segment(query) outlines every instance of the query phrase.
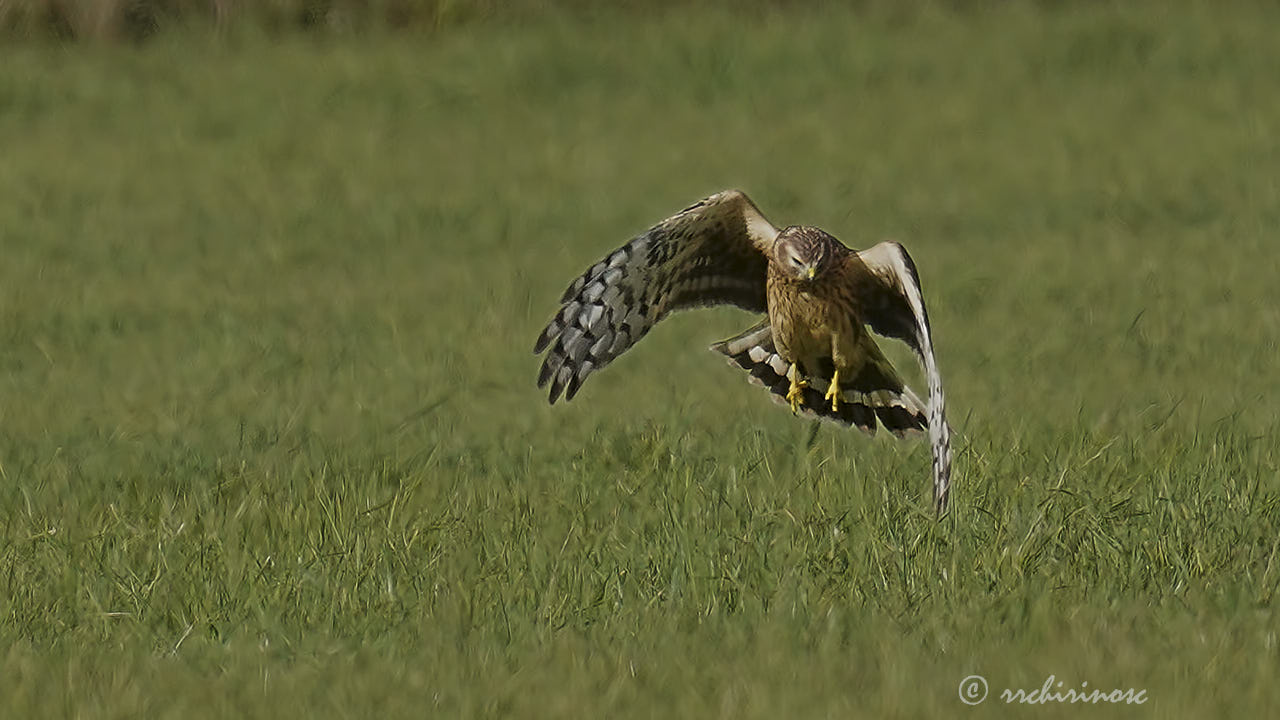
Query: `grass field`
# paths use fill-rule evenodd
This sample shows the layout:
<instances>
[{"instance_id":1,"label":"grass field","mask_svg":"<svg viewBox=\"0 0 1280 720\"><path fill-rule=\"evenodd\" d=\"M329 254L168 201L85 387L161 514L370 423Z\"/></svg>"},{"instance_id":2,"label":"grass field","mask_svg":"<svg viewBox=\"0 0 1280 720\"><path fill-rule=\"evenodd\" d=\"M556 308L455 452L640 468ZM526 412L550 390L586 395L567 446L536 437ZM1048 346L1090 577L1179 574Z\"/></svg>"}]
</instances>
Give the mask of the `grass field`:
<instances>
[{"instance_id":1,"label":"grass field","mask_svg":"<svg viewBox=\"0 0 1280 720\"><path fill-rule=\"evenodd\" d=\"M495 716L662 717L1262 717L1280 705L1278 367L1280 328L1280 104L1276 6L1148 3L1037 9L1015 3L982 10L667 10L655 17L607 13L468 25L437 33L342 38L161 35L142 47L18 43L0 49L0 605L0 716L100 718ZM565 406L547 407L529 349L564 286L587 265L665 215L725 186L746 189L776 224L818 224L857 248L891 235L909 247L922 273L957 437L953 510L940 522L930 512L927 446L799 423L704 348L755 320L731 309L673 316ZM1040 688L1050 674L1067 687L1146 689L1144 706L1003 705L1000 690ZM962 677L986 676L992 696L973 709L959 701Z\"/></svg>"}]
</instances>

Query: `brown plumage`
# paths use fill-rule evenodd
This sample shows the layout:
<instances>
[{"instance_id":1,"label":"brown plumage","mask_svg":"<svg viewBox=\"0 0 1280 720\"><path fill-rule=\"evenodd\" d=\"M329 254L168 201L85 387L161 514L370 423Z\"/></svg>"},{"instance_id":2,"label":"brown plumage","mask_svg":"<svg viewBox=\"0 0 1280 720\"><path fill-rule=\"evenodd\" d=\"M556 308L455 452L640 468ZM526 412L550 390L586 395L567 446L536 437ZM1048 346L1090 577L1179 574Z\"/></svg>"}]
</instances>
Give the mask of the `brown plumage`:
<instances>
[{"instance_id":1,"label":"brown plumage","mask_svg":"<svg viewBox=\"0 0 1280 720\"><path fill-rule=\"evenodd\" d=\"M550 384L549 400L572 399L588 376L620 355L672 310L729 303L768 317L742 334L713 346L798 414L828 420L874 433L878 421L897 436L928 429L932 449L935 505L940 514L946 507L950 478L950 445L941 380L933 353L930 329L914 264L900 244L885 241L864 252L854 252L818 228L799 226L776 230L742 192L730 190L713 195L648 230L594 265L570 285L561 298L561 308L536 341L535 353L547 352L538 377L539 388ZM916 351L924 368L930 396L927 406L903 383L866 329L906 342Z\"/></svg>"}]
</instances>

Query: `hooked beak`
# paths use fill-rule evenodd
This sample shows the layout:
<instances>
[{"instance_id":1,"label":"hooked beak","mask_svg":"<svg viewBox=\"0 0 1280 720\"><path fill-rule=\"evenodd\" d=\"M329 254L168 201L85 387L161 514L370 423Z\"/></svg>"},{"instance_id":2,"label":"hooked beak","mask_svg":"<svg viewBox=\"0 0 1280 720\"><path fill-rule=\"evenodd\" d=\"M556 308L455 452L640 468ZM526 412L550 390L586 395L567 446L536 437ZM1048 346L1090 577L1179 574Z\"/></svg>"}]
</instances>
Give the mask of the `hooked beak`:
<instances>
[{"instance_id":1,"label":"hooked beak","mask_svg":"<svg viewBox=\"0 0 1280 720\"><path fill-rule=\"evenodd\" d=\"M807 270L807 279L812 281L815 277L816 273L816 267L810 266Z\"/></svg>"}]
</instances>

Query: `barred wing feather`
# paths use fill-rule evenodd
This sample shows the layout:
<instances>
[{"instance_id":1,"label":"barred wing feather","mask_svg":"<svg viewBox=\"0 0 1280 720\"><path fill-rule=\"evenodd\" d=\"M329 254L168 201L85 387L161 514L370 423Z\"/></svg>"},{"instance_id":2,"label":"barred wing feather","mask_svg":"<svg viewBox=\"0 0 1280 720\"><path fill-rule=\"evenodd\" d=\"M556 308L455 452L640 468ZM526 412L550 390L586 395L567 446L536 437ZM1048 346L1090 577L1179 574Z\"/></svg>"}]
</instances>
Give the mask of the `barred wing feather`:
<instances>
[{"instance_id":1,"label":"barred wing feather","mask_svg":"<svg viewBox=\"0 0 1280 720\"><path fill-rule=\"evenodd\" d=\"M549 401L553 403L563 394L566 401L572 399L588 376L624 353L671 311L726 303L759 313L766 312L766 274L769 251L778 233L745 194L731 189L708 197L646 231L593 265L566 289L559 310L538 337L533 352L546 353L538 378L538 387L550 385Z\"/></svg>"},{"instance_id":2,"label":"barred wing feather","mask_svg":"<svg viewBox=\"0 0 1280 720\"><path fill-rule=\"evenodd\" d=\"M850 255L850 271L861 279L855 285L863 320L877 333L904 341L916 351L924 371L929 395L927 412L933 471L935 507L940 514L946 509L950 485L951 463L950 431L945 418L945 398L933 348L929 321L923 299L916 266L904 248L896 242L883 242L867 250Z\"/></svg>"}]
</instances>

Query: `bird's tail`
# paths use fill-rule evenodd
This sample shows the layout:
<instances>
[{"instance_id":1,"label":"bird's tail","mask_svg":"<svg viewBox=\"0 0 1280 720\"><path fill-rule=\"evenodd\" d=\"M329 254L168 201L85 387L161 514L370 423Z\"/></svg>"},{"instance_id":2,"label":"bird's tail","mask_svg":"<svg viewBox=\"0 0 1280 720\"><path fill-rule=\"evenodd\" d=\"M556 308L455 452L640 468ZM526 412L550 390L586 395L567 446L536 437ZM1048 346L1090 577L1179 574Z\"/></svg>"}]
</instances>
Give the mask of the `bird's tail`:
<instances>
[{"instance_id":1,"label":"bird's tail","mask_svg":"<svg viewBox=\"0 0 1280 720\"><path fill-rule=\"evenodd\" d=\"M928 425L926 407L912 391L906 387L870 337L864 337L868 359L856 377L840 380L841 391L838 409L833 411L826 395L835 363L828 357L819 362L825 367L822 373L805 377L809 387L804 389L800 414L807 417L824 419L846 426L855 426L869 434L875 434L877 421L896 436L923 431ZM749 372L751 382L769 390L775 402L788 405L786 398L790 387L788 372L791 366L775 350L770 324L766 321L732 338L713 345L711 349L727 356L732 364Z\"/></svg>"}]
</instances>

